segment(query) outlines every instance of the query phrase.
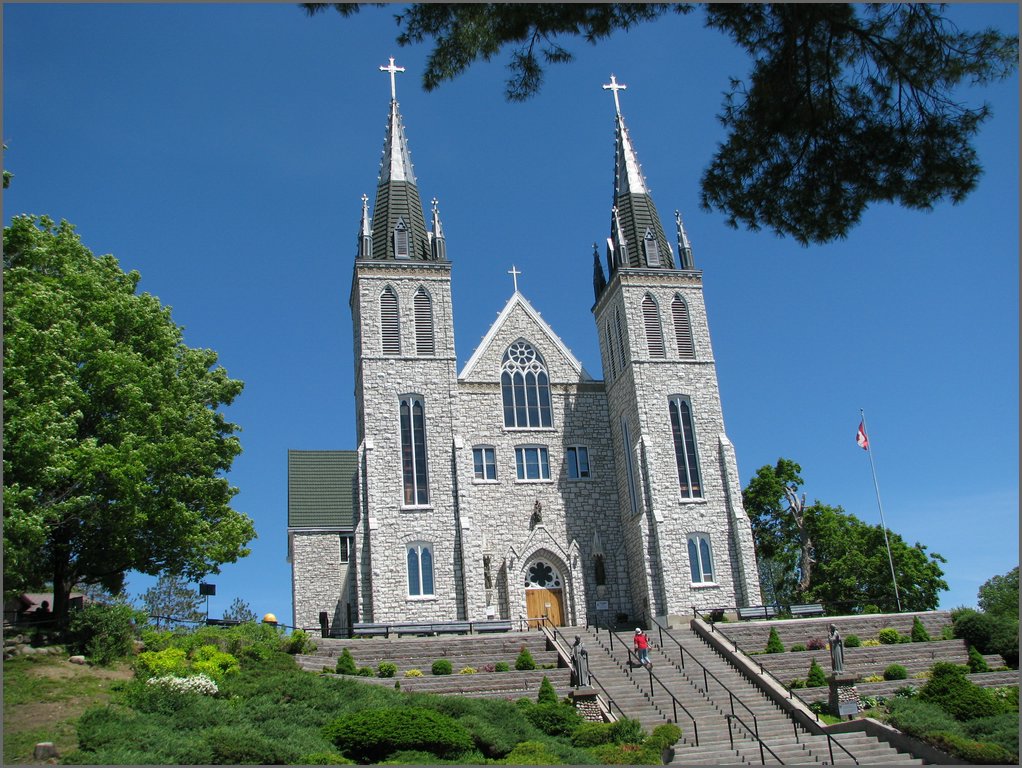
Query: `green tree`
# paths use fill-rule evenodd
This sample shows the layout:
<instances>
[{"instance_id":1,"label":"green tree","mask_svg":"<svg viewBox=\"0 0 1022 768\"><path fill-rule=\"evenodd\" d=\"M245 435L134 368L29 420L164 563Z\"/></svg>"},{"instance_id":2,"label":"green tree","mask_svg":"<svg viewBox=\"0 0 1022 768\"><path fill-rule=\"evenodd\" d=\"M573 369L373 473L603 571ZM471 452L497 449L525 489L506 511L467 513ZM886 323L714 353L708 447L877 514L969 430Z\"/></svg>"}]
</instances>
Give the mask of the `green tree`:
<instances>
[{"instance_id":1,"label":"green tree","mask_svg":"<svg viewBox=\"0 0 1022 768\"><path fill-rule=\"evenodd\" d=\"M223 618L226 620L233 620L243 622L253 622L258 620L257 614L253 611L248 603L240 597L235 597L235 599L224 613Z\"/></svg>"},{"instance_id":2,"label":"green tree","mask_svg":"<svg viewBox=\"0 0 1022 768\"><path fill-rule=\"evenodd\" d=\"M161 574L156 583L141 595L141 601L152 622L157 628L173 627L176 623L170 619L186 621L200 621L205 617L204 600L197 590L190 588L187 581L178 575Z\"/></svg>"},{"instance_id":3,"label":"green tree","mask_svg":"<svg viewBox=\"0 0 1022 768\"><path fill-rule=\"evenodd\" d=\"M726 35L752 58L747 81L732 77L719 118L727 134L701 179L701 206L722 211L732 227L767 228L805 244L844 238L872 202L892 202L925 211L944 198L959 203L976 185L981 169L972 141L990 112L988 104L970 108L962 100L960 86L986 83L1009 76L1017 68L1018 38L993 30L961 31L944 16L943 5L917 3L895 4L728 3L705 5L705 25ZM565 41L580 37L592 44L670 13L688 14L696 7L690 3L595 4L474 4L412 3L396 14L399 45L433 42L422 85L428 91L510 48L507 99L521 101L540 91L545 65L573 60ZM353 3L302 4L310 16L331 6L347 17L365 6Z\"/></svg>"},{"instance_id":4,"label":"green tree","mask_svg":"<svg viewBox=\"0 0 1022 768\"><path fill-rule=\"evenodd\" d=\"M998 617L1019 618L1019 568L1017 566L1006 574L994 576L983 584L978 590L978 605L985 612Z\"/></svg>"},{"instance_id":5,"label":"green tree","mask_svg":"<svg viewBox=\"0 0 1022 768\"><path fill-rule=\"evenodd\" d=\"M53 580L55 614L58 621L66 622L69 590L76 584L99 584L113 592L119 591L129 569L148 574L173 573L195 580L249 553L245 545L255 536L252 520L229 506L236 491L224 476L241 448L234 429L218 409L233 402L243 383L230 379L212 350L188 348L168 309L149 293L137 293L139 273L124 273L113 256L95 257L82 243L71 224L32 216L15 217L3 233L4 363L4 576L6 589L26 589Z\"/></svg>"},{"instance_id":6,"label":"green tree","mask_svg":"<svg viewBox=\"0 0 1022 768\"><path fill-rule=\"evenodd\" d=\"M834 612L859 612L872 604L885 611L897 610L883 528L878 525L870 525L836 507L817 502L806 506L804 495L798 496L803 481L799 464L783 458L774 466L761 467L743 492L743 500L751 522L758 557L769 565L760 572L773 577L774 581L763 585L765 593L774 595L779 602L823 602ZM948 588L939 563L947 562L938 553L929 553L923 544L908 545L898 534L888 530L887 534L903 610L932 610L939 603L939 592Z\"/></svg>"}]
</instances>

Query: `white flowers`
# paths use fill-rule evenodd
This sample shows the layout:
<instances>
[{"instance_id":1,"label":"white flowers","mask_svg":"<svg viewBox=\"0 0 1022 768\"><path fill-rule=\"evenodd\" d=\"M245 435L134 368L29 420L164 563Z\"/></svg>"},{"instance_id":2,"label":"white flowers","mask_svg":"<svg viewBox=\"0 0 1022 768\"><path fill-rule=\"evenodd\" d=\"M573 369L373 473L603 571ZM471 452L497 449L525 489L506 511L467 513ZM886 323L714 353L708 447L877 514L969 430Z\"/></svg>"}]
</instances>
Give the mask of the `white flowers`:
<instances>
[{"instance_id":1,"label":"white flowers","mask_svg":"<svg viewBox=\"0 0 1022 768\"><path fill-rule=\"evenodd\" d=\"M213 696L217 695L218 691L217 685L209 676L202 674L187 677L163 676L149 679L146 684L153 685L159 685L171 690L181 693L197 693L202 695Z\"/></svg>"}]
</instances>

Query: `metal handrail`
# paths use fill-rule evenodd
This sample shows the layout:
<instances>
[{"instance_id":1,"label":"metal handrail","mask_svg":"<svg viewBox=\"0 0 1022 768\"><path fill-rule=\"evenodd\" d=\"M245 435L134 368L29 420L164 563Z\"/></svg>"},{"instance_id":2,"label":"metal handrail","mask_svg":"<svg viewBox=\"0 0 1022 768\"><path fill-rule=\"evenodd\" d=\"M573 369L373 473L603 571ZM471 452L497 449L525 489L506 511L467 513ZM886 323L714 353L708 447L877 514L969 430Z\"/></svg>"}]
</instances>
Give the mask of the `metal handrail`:
<instances>
[{"instance_id":1,"label":"metal handrail","mask_svg":"<svg viewBox=\"0 0 1022 768\"><path fill-rule=\"evenodd\" d=\"M765 764L765 758L764 749L768 752L781 764L785 764L775 752L755 733L752 734L758 743L761 759L761 764ZM727 721L731 748L734 749L734 742L731 723L732 719L736 720L744 727L746 731L750 731L748 726L737 714L726 714L725 717ZM833 765L833 757L831 763Z\"/></svg>"},{"instance_id":2,"label":"metal handrail","mask_svg":"<svg viewBox=\"0 0 1022 768\"><path fill-rule=\"evenodd\" d=\"M612 707L616 707L621 717L628 717L620 706L613 698L599 680L597 676L590 671L589 673L590 681L595 682L602 692L606 699L608 707L608 712L613 713ZM540 626L541 630L552 631L556 637L560 637L565 645L567 645L567 638L559 630L556 626L549 622L548 618L543 616Z\"/></svg>"}]
</instances>

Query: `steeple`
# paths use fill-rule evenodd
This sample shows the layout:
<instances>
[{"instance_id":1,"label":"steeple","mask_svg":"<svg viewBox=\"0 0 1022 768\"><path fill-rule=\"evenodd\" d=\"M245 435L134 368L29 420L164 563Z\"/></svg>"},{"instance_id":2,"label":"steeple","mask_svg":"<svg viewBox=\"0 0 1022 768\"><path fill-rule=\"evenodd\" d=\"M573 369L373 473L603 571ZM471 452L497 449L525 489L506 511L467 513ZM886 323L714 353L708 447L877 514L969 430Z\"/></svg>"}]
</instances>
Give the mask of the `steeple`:
<instances>
[{"instance_id":1,"label":"steeple","mask_svg":"<svg viewBox=\"0 0 1022 768\"><path fill-rule=\"evenodd\" d=\"M405 71L403 67L396 67L392 56L388 66L381 66L380 70L389 73L391 84L391 97L386 134L372 219L371 238L372 248L371 257L364 256L360 247L359 258L395 260L437 260L428 235L407 141L396 95L396 73ZM360 246L365 238L360 235Z\"/></svg>"},{"instance_id":2,"label":"steeple","mask_svg":"<svg viewBox=\"0 0 1022 768\"><path fill-rule=\"evenodd\" d=\"M642 268L675 269L674 255L665 235L620 109L619 91L628 87L617 82L615 76L611 74L611 82L602 86L614 93L616 132L614 199L612 211L611 235L608 241L608 262L612 273L619 268Z\"/></svg>"}]
</instances>

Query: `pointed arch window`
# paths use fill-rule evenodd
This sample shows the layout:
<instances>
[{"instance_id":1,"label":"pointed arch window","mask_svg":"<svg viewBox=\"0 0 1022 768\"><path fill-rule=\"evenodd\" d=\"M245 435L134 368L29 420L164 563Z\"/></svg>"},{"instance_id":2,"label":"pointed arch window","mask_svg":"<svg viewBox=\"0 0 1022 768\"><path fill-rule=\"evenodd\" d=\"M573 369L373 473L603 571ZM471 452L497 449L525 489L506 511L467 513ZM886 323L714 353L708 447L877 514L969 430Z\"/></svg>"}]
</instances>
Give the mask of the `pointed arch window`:
<instances>
[{"instance_id":1,"label":"pointed arch window","mask_svg":"<svg viewBox=\"0 0 1022 768\"><path fill-rule=\"evenodd\" d=\"M690 404L686 398L675 396L669 399L669 411L673 437L681 498L702 498L702 493Z\"/></svg>"},{"instance_id":2,"label":"pointed arch window","mask_svg":"<svg viewBox=\"0 0 1022 768\"><path fill-rule=\"evenodd\" d=\"M688 552L690 564L691 580L693 584L710 583L714 581L712 553L709 534L704 533L693 533L688 536Z\"/></svg>"},{"instance_id":3,"label":"pointed arch window","mask_svg":"<svg viewBox=\"0 0 1022 768\"><path fill-rule=\"evenodd\" d=\"M643 244L647 265L651 267L657 267L661 265L660 249L655 235L651 228L647 227L643 239Z\"/></svg>"},{"instance_id":4,"label":"pointed arch window","mask_svg":"<svg viewBox=\"0 0 1022 768\"><path fill-rule=\"evenodd\" d=\"M395 258L400 259L406 259L410 258L410 234L402 217L396 223L393 234L393 241Z\"/></svg>"},{"instance_id":5,"label":"pointed arch window","mask_svg":"<svg viewBox=\"0 0 1022 768\"><path fill-rule=\"evenodd\" d=\"M431 356L435 354L435 347L433 313L431 298L421 286L415 293L413 301L414 309L416 344L416 353L420 356Z\"/></svg>"},{"instance_id":6,"label":"pointed arch window","mask_svg":"<svg viewBox=\"0 0 1022 768\"><path fill-rule=\"evenodd\" d=\"M501 380L505 427L518 429L547 428L552 427L552 411L550 395L549 378L543 360L532 346L523 340L518 340L509 347L503 356Z\"/></svg>"},{"instance_id":7,"label":"pointed arch window","mask_svg":"<svg viewBox=\"0 0 1022 768\"><path fill-rule=\"evenodd\" d=\"M688 306L680 294L676 294L672 304L672 314L678 355L682 358L694 358L694 346Z\"/></svg>"},{"instance_id":8,"label":"pointed arch window","mask_svg":"<svg viewBox=\"0 0 1022 768\"><path fill-rule=\"evenodd\" d=\"M609 371L611 380L616 377L615 360L615 354L613 342L613 338L610 321L605 322L606 352L607 367Z\"/></svg>"},{"instance_id":9,"label":"pointed arch window","mask_svg":"<svg viewBox=\"0 0 1022 768\"><path fill-rule=\"evenodd\" d=\"M626 367L626 341L621 320L620 308L615 311L615 320L618 338L618 347L620 368L623 374Z\"/></svg>"},{"instance_id":10,"label":"pointed arch window","mask_svg":"<svg viewBox=\"0 0 1022 768\"><path fill-rule=\"evenodd\" d=\"M395 356L400 355L400 331L398 301L397 295L391 286L387 286L382 293L380 299L381 329L382 353L387 356Z\"/></svg>"},{"instance_id":11,"label":"pointed arch window","mask_svg":"<svg viewBox=\"0 0 1022 768\"><path fill-rule=\"evenodd\" d=\"M409 597L434 597L433 560L432 545L426 542L415 542L407 546L406 560L407 558L408 592Z\"/></svg>"},{"instance_id":12,"label":"pointed arch window","mask_svg":"<svg viewBox=\"0 0 1022 768\"><path fill-rule=\"evenodd\" d=\"M424 406L423 399L417 395L402 397L400 404L400 426L402 455L403 501L405 506L423 506L429 503Z\"/></svg>"},{"instance_id":13,"label":"pointed arch window","mask_svg":"<svg viewBox=\"0 0 1022 768\"><path fill-rule=\"evenodd\" d=\"M650 294L646 294L642 302L642 311L646 336L648 353L652 358L662 358L666 357L664 340L660 317L659 307L656 301Z\"/></svg>"},{"instance_id":14,"label":"pointed arch window","mask_svg":"<svg viewBox=\"0 0 1022 768\"><path fill-rule=\"evenodd\" d=\"M633 449L627 419L622 416L621 423L622 438L625 451L625 465L630 504L633 516L640 512L638 501L633 460Z\"/></svg>"}]
</instances>

